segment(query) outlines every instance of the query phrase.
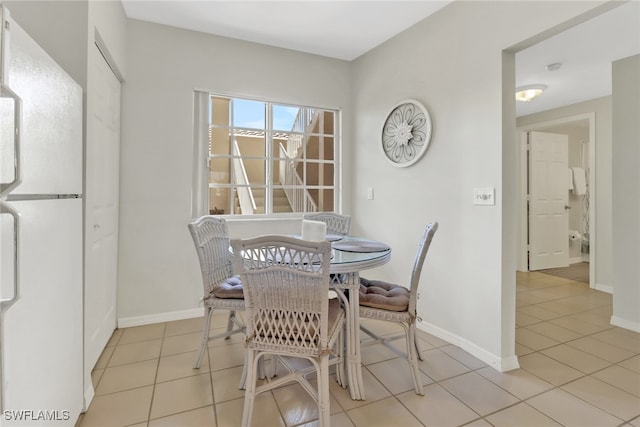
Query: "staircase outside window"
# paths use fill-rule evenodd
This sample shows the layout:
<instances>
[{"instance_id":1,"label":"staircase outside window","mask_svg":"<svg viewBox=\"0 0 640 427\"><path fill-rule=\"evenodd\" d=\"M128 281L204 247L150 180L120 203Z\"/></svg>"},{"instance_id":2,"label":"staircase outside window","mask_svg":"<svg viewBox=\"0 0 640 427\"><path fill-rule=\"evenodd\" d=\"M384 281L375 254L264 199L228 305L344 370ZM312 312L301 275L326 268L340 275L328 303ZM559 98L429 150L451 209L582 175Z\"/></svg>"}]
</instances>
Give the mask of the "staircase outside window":
<instances>
[{"instance_id":1,"label":"staircase outside window","mask_svg":"<svg viewBox=\"0 0 640 427\"><path fill-rule=\"evenodd\" d=\"M337 173L336 151L339 138L337 134L339 111L214 95L210 95L209 152L209 213L216 215L259 215L330 211L334 211L337 194L335 185Z\"/></svg>"}]
</instances>

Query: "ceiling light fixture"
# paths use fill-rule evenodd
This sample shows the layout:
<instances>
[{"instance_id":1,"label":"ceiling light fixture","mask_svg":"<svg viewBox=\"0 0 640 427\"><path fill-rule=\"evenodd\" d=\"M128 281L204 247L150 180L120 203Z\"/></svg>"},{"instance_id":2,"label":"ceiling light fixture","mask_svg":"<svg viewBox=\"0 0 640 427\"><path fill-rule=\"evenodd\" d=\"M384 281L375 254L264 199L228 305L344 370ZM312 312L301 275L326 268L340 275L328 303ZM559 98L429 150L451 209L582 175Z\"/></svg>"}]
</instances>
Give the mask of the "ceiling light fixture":
<instances>
[{"instance_id":1,"label":"ceiling light fixture","mask_svg":"<svg viewBox=\"0 0 640 427\"><path fill-rule=\"evenodd\" d=\"M517 101L528 102L537 97L541 95L546 88L546 85L537 84L533 85L524 86L516 88L516 92L515 97Z\"/></svg>"}]
</instances>

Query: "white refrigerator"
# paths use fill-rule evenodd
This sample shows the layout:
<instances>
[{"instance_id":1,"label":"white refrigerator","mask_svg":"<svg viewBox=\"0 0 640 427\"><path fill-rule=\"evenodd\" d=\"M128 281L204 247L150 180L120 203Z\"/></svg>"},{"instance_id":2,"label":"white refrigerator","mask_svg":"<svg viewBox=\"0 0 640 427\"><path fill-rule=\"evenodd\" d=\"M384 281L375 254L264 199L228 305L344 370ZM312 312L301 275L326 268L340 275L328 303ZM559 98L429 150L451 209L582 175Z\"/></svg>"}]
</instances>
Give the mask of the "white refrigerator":
<instances>
[{"instance_id":1,"label":"white refrigerator","mask_svg":"<svg viewBox=\"0 0 640 427\"><path fill-rule=\"evenodd\" d=\"M83 203L82 88L17 24L12 20L8 10L0 4L2 28L0 37L1 53L0 81L2 85L0 101L0 328L0 426L73 426L82 410L83 402Z\"/></svg>"}]
</instances>

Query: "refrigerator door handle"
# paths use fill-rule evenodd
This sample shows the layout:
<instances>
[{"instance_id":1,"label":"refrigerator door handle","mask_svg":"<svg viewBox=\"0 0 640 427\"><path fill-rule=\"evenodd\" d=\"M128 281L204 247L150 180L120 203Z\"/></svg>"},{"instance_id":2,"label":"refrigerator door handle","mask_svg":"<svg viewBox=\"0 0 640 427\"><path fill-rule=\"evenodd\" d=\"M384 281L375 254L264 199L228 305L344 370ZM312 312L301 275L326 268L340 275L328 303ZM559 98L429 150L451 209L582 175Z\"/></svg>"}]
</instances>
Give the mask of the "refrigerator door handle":
<instances>
[{"instance_id":1,"label":"refrigerator door handle","mask_svg":"<svg viewBox=\"0 0 640 427\"><path fill-rule=\"evenodd\" d=\"M10 182L4 183L0 183L0 196L5 195L19 185L22 181L21 158L21 134L22 112L22 101L20 97L8 87L1 83L0 88L0 98L10 98L14 100L14 139L14 179Z\"/></svg>"},{"instance_id":2,"label":"refrigerator door handle","mask_svg":"<svg viewBox=\"0 0 640 427\"><path fill-rule=\"evenodd\" d=\"M20 220L20 214L7 203L1 200L0 201L0 215L4 215L7 214L13 217L14 224L13 249L14 253L13 260L13 270L14 274L13 287L13 293L11 297L0 299L0 308L4 311L16 302L19 297L20 282L19 265L20 265L19 258L19 232L20 228L19 224Z\"/></svg>"}]
</instances>

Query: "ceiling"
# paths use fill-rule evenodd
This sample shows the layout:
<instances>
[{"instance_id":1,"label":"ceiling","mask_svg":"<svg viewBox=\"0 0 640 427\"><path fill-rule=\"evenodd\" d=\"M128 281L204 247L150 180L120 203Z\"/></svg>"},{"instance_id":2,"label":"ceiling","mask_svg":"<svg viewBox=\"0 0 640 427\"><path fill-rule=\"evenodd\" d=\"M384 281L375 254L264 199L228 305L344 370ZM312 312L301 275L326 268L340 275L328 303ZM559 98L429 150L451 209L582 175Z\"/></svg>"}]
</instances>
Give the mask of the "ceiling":
<instances>
[{"instance_id":1,"label":"ceiling","mask_svg":"<svg viewBox=\"0 0 640 427\"><path fill-rule=\"evenodd\" d=\"M452 0L387 1L343 0L336 1L202 0L122 0L126 15L131 18L325 56L348 61L356 58L449 4ZM623 5L516 54L516 86L542 84L548 86L542 96L528 103L517 102L517 115L522 116L611 94L611 61L640 53L640 1L635 0ZM544 67L552 63L562 63L560 70L549 72Z\"/></svg>"},{"instance_id":2,"label":"ceiling","mask_svg":"<svg viewBox=\"0 0 640 427\"><path fill-rule=\"evenodd\" d=\"M256 1L236 0L122 0L126 15L130 18L153 22L284 48L350 61L356 58L450 3L453 0L385 1L348 0L328 1L311 1L307 0L283 1L260 0Z\"/></svg>"},{"instance_id":3,"label":"ceiling","mask_svg":"<svg viewBox=\"0 0 640 427\"><path fill-rule=\"evenodd\" d=\"M609 95L612 90L611 62L640 53L640 1L632 1L537 44L516 54L516 87L534 84L542 84L548 86L543 94L531 102L517 102L517 115L520 116ZM546 71L545 66L554 63L563 64L558 71Z\"/></svg>"}]
</instances>

